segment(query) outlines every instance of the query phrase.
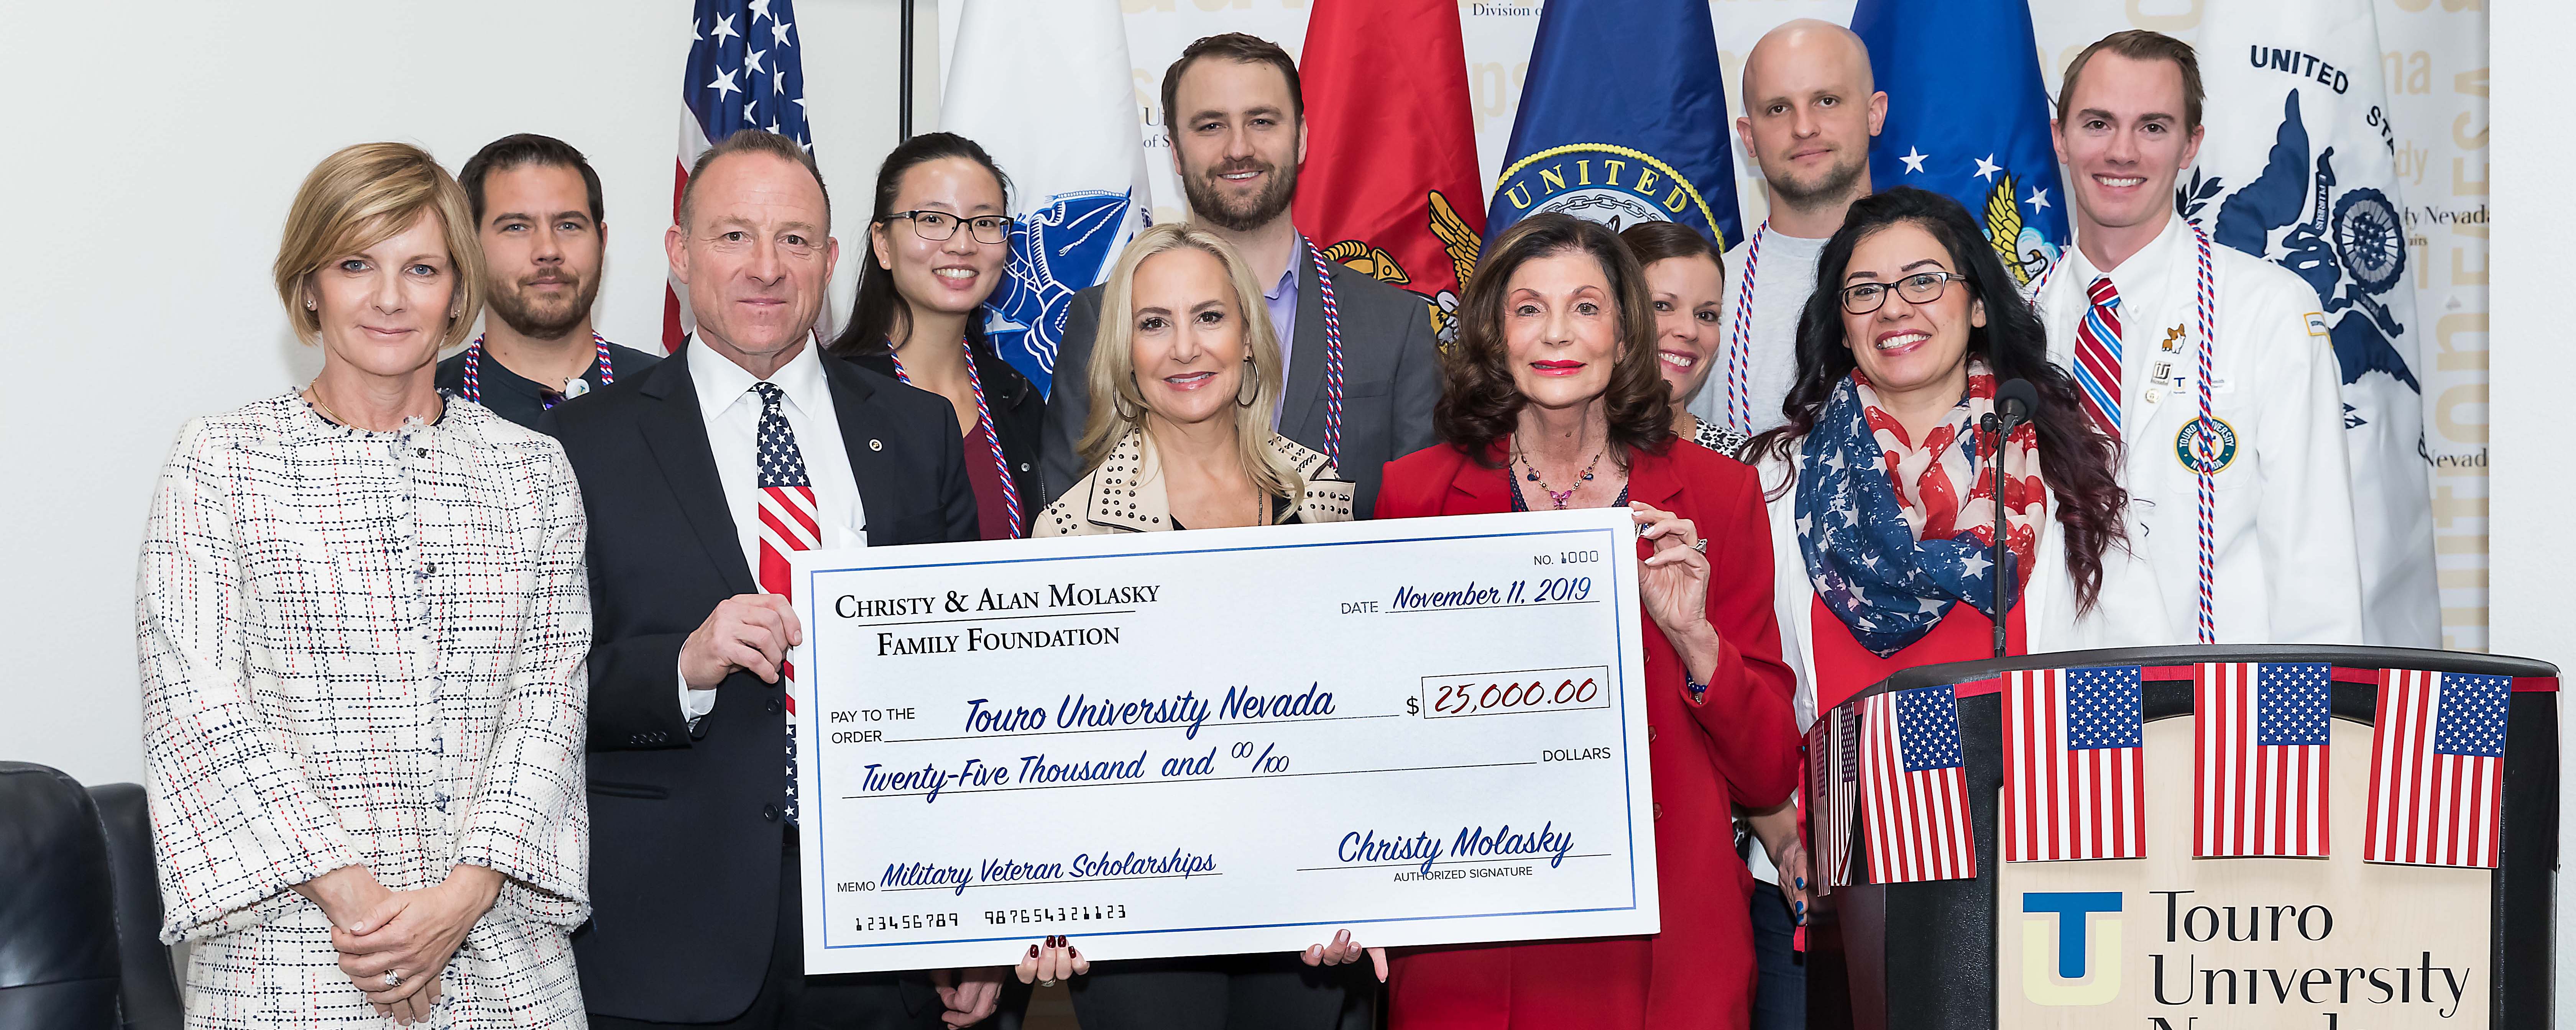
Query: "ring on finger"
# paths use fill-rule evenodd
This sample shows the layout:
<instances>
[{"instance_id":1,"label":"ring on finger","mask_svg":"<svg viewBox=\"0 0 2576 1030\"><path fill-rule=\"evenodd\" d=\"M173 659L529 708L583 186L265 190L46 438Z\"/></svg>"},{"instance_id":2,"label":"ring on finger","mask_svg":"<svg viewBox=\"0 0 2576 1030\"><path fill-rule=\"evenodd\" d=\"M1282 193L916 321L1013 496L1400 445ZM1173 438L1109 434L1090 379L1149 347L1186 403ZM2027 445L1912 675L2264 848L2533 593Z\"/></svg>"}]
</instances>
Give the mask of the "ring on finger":
<instances>
[{"instance_id":1,"label":"ring on finger","mask_svg":"<svg viewBox=\"0 0 2576 1030\"><path fill-rule=\"evenodd\" d=\"M387 970L384 976L385 985L388 990L398 987L403 981L403 975L399 969Z\"/></svg>"},{"instance_id":2,"label":"ring on finger","mask_svg":"<svg viewBox=\"0 0 2576 1030\"><path fill-rule=\"evenodd\" d=\"M1707 547L1707 541L1703 539L1692 541L1689 545L1693 550L1704 555Z\"/></svg>"},{"instance_id":3,"label":"ring on finger","mask_svg":"<svg viewBox=\"0 0 2576 1030\"><path fill-rule=\"evenodd\" d=\"M1039 987L1051 988L1057 985L1058 981L1054 979L1045 979L1038 982Z\"/></svg>"}]
</instances>

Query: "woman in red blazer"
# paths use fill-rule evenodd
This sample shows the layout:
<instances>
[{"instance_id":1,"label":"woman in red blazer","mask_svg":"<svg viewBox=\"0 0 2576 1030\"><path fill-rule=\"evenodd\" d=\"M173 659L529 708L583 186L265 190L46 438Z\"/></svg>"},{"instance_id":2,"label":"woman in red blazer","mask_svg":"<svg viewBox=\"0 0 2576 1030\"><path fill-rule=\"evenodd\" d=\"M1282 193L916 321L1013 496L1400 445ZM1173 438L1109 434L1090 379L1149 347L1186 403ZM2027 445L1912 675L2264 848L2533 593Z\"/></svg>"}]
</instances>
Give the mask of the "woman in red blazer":
<instances>
[{"instance_id":1,"label":"woman in red blazer","mask_svg":"<svg viewBox=\"0 0 2576 1030\"><path fill-rule=\"evenodd\" d=\"M1411 950L1395 957L1390 987L1394 1030L1544 1027L1744 1028L1755 978L1748 912L1751 878L1733 847L1730 805L1767 809L1786 798L1798 776L1790 673L1779 658L1768 525L1755 477L1748 467L1672 435L1667 391L1657 369L1653 319L1639 265L1606 228L1550 213L1525 219L1502 237L1469 287L1435 422L1445 442L1388 464L1374 514L1384 518L1620 505L1632 508L1642 529L1640 587L1662 933L1647 937Z\"/></svg>"}]
</instances>

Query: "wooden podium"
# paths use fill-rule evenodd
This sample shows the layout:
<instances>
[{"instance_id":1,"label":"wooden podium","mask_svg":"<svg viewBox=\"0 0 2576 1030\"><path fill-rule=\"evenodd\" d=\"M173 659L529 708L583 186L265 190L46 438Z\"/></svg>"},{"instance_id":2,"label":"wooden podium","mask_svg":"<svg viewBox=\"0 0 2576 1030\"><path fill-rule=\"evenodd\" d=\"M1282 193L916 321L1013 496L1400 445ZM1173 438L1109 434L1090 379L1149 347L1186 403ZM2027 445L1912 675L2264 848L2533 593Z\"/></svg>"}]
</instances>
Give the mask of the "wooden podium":
<instances>
[{"instance_id":1,"label":"wooden podium","mask_svg":"<svg viewBox=\"0 0 2576 1030\"><path fill-rule=\"evenodd\" d=\"M2552 877L2557 864L2559 750L2555 667L2539 661L2447 651L2274 645L2097 650L1928 666L1904 671L1842 703L1851 708L1870 694L1956 684L1960 742L1976 855L1976 878L1872 885L1860 802L1852 805L1850 881L1813 901L1807 956L1810 1026L1961 1030L2001 1027L2121 1027L2145 1030L2239 1030L2258 1027L2353 1030L2429 1027L2549 1028L2552 1024ZM2001 683L2011 671L2132 665L2142 667L2147 858L2005 864L1997 841L2005 778ZM2311 662L2332 664L2329 817L2330 858L2193 858L2194 674L2200 662ZM2388 668L2514 677L2503 760L2499 865L2493 870L2362 862L2379 672Z\"/></svg>"}]
</instances>

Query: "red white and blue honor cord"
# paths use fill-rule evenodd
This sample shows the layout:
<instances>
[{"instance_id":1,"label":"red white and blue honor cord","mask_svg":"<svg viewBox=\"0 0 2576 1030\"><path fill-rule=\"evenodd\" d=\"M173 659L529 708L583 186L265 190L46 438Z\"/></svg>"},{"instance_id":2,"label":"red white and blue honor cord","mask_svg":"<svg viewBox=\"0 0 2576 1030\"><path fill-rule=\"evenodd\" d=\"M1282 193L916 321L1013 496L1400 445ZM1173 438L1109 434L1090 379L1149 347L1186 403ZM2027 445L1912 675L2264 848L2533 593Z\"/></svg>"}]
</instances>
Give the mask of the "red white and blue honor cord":
<instances>
[{"instance_id":1,"label":"red white and blue honor cord","mask_svg":"<svg viewBox=\"0 0 2576 1030\"><path fill-rule=\"evenodd\" d=\"M468 401L480 404L479 369L485 337L479 333L463 354L461 395ZM613 361L608 341L594 330L592 337L596 351L596 360L602 386L612 384L614 380ZM566 390L561 393L561 399L569 399L586 391L575 392L568 381ZM549 409L555 401L544 404Z\"/></svg>"},{"instance_id":2,"label":"red white and blue honor cord","mask_svg":"<svg viewBox=\"0 0 2576 1030\"><path fill-rule=\"evenodd\" d=\"M1021 503L1010 468L999 441L999 430L991 415L979 374L976 369L971 344L960 342L966 350L966 366L979 420L986 430L990 454L1000 482L1009 516L1007 531L1009 540L1021 538ZM890 349L889 354L898 380L908 385L913 385L899 356Z\"/></svg>"},{"instance_id":3,"label":"red white and blue honor cord","mask_svg":"<svg viewBox=\"0 0 2576 1030\"><path fill-rule=\"evenodd\" d=\"M1325 329L1324 377L1327 405L1324 453L1338 468L1344 403L1344 369L1341 331L1329 259L1309 245L1306 249L1312 255L1316 271Z\"/></svg>"}]
</instances>

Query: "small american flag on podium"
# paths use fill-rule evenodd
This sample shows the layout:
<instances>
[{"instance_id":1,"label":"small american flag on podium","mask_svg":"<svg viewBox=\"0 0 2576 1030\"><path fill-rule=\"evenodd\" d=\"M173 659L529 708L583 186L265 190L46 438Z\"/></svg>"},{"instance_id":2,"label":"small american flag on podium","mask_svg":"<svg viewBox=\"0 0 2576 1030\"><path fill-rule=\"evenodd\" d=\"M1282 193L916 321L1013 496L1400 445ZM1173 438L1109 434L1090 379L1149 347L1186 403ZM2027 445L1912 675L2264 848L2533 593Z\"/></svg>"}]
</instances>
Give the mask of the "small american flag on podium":
<instances>
[{"instance_id":1,"label":"small american flag on podium","mask_svg":"<svg viewBox=\"0 0 2576 1030\"><path fill-rule=\"evenodd\" d=\"M2329 851L2328 792L2331 667L2324 663L2201 663L2196 670L2195 856L2200 857L2327 857Z\"/></svg>"},{"instance_id":2,"label":"small american flag on podium","mask_svg":"<svg viewBox=\"0 0 2576 1030\"><path fill-rule=\"evenodd\" d=\"M1886 884L1977 877L1975 843L1965 783L1955 687L1943 685L1872 695L1861 700L1864 829L1872 883Z\"/></svg>"},{"instance_id":3,"label":"small american flag on podium","mask_svg":"<svg viewBox=\"0 0 2576 1030\"><path fill-rule=\"evenodd\" d=\"M691 168L701 154L736 131L756 129L787 136L812 152L812 134L805 117L801 55L802 32L796 27L791 0L695 0L692 22L693 42L685 62L682 86L683 105L674 192L674 216ZM693 325L685 305L685 288L674 279L666 287L664 350L676 350Z\"/></svg>"},{"instance_id":4,"label":"small american flag on podium","mask_svg":"<svg viewBox=\"0 0 2576 1030\"><path fill-rule=\"evenodd\" d=\"M2021 670L2009 673L2003 698L2007 824L2002 829L2005 862L2144 858L2142 673L2139 666Z\"/></svg>"},{"instance_id":5,"label":"small american flag on podium","mask_svg":"<svg viewBox=\"0 0 2576 1030\"><path fill-rule=\"evenodd\" d=\"M2381 673L2363 858L2372 862L2492 868L2498 863L2501 775L2511 688L2510 677L2391 669Z\"/></svg>"},{"instance_id":6,"label":"small american flag on podium","mask_svg":"<svg viewBox=\"0 0 2576 1030\"><path fill-rule=\"evenodd\" d=\"M1808 807L1813 860L1811 889L1819 895L1830 893L1832 888L1850 885L1851 824L1859 783L1858 739L1854 728L1858 718L1851 706L1840 706L1826 713L1810 727L1810 784Z\"/></svg>"}]
</instances>

